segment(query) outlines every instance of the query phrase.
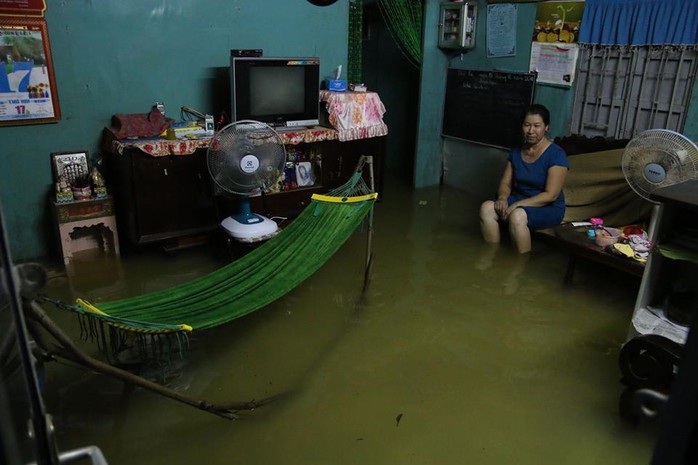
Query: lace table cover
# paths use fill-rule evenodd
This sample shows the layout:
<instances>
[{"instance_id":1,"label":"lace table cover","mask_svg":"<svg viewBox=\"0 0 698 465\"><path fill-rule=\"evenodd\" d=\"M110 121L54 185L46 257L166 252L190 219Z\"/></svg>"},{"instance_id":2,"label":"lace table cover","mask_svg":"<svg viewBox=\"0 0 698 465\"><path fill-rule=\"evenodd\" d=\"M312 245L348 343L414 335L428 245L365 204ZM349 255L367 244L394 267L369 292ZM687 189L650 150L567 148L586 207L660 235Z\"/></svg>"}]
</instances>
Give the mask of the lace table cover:
<instances>
[{"instance_id":1,"label":"lace table cover","mask_svg":"<svg viewBox=\"0 0 698 465\"><path fill-rule=\"evenodd\" d=\"M388 135L388 129L382 118L386 110L377 93L373 92L335 92L327 90L320 90L320 100L325 103L330 124L338 131L338 140L345 141Z\"/></svg>"}]
</instances>

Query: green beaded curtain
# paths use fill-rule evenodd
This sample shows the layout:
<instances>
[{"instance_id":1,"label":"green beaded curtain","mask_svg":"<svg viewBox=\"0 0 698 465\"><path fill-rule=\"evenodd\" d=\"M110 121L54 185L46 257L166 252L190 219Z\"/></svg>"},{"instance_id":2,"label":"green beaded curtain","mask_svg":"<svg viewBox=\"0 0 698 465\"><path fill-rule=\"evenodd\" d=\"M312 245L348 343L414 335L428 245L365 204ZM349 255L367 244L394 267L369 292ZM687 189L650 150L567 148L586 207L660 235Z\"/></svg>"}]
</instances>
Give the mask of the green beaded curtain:
<instances>
[{"instance_id":1,"label":"green beaded curtain","mask_svg":"<svg viewBox=\"0 0 698 465\"><path fill-rule=\"evenodd\" d=\"M422 36L423 4L423 0L378 0L378 4L382 15L394 39L409 62L418 68L421 66L422 56Z\"/></svg>"},{"instance_id":2,"label":"green beaded curtain","mask_svg":"<svg viewBox=\"0 0 698 465\"><path fill-rule=\"evenodd\" d=\"M349 5L349 23L348 52L347 81L350 83L363 83L362 78L362 46L363 24L363 0L350 0Z\"/></svg>"}]
</instances>

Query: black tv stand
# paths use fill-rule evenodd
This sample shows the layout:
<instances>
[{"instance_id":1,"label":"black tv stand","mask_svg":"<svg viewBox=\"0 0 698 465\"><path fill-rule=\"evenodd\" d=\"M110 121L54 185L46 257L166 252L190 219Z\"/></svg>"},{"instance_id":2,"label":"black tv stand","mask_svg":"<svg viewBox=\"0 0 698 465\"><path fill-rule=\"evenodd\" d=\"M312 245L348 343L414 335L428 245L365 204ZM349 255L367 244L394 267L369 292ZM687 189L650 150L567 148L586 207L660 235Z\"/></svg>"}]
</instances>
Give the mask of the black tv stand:
<instances>
[{"instance_id":1,"label":"black tv stand","mask_svg":"<svg viewBox=\"0 0 698 465\"><path fill-rule=\"evenodd\" d=\"M137 141L115 141L111 133L105 129L104 147L107 178L110 182L109 187L114 196L120 238L124 246L138 246L151 243L172 241L195 236L215 231L222 217L235 211L236 206L228 205L224 196L215 196L206 161L207 149L203 145L190 154L166 155L153 156L143 151ZM336 139L313 138L287 144L287 150L292 145L308 153L312 151L321 156L321 165L316 175L315 185L267 194L250 199L252 211L268 216L294 217L309 204L312 193L323 193L341 185L351 177L361 155L373 155L376 189L382 196L382 178L386 136L341 142ZM153 144L163 143L178 146L178 141L148 141ZM291 131L304 132L298 127L286 127ZM313 126L313 133L322 126Z\"/></svg>"}]
</instances>

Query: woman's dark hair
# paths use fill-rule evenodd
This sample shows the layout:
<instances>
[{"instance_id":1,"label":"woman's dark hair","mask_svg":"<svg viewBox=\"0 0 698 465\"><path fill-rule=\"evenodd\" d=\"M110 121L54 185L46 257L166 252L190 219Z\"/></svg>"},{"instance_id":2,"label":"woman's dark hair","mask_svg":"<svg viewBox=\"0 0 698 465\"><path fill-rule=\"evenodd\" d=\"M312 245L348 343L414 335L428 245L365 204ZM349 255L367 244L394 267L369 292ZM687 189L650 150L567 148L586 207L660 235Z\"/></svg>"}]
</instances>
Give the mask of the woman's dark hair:
<instances>
[{"instance_id":1,"label":"woman's dark hair","mask_svg":"<svg viewBox=\"0 0 698 465\"><path fill-rule=\"evenodd\" d=\"M548 126L550 122L550 113L548 109L544 105L538 104L531 104L526 110L524 114L524 119L526 115L537 115L542 118L545 125Z\"/></svg>"}]
</instances>

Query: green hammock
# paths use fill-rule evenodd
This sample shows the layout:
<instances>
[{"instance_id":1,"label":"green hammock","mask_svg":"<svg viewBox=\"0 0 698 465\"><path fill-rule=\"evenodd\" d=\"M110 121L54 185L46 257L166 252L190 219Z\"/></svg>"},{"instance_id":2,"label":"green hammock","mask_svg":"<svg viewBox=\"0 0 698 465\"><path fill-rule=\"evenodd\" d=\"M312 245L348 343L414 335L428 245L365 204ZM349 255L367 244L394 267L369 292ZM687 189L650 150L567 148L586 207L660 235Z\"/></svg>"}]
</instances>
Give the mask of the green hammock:
<instances>
[{"instance_id":1,"label":"green hammock","mask_svg":"<svg viewBox=\"0 0 698 465\"><path fill-rule=\"evenodd\" d=\"M70 309L89 319L96 319L108 325L109 329L154 335L206 329L228 322L263 307L281 297L314 273L335 253L372 209L377 194L372 194L358 171L346 184L323 196L313 195L311 202L289 226L250 253L222 268L202 277L171 288L121 300L104 302L93 305L81 299Z\"/></svg>"}]
</instances>

